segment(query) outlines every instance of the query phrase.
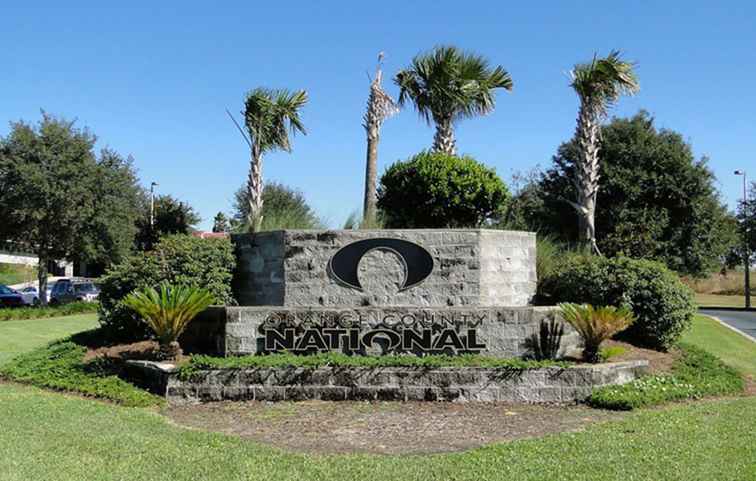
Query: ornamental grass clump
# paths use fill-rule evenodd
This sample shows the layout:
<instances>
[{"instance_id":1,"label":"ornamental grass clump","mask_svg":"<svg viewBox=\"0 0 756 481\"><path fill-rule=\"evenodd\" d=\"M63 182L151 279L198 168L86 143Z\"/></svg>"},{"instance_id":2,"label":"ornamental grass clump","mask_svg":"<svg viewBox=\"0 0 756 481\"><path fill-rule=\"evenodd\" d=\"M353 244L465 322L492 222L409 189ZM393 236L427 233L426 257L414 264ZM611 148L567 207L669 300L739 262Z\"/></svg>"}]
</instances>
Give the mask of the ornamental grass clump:
<instances>
[{"instance_id":1,"label":"ornamental grass clump","mask_svg":"<svg viewBox=\"0 0 756 481\"><path fill-rule=\"evenodd\" d=\"M212 304L215 299L211 293L203 289L179 285L173 285L164 282L159 285L159 290L149 287L131 293L123 299L123 304L132 309L140 315L145 323L151 328L160 346L159 355L161 359L175 359L181 355L181 350L177 340L193 318Z\"/></svg>"},{"instance_id":2,"label":"ornamental grass clump","mask_svg":"<svg viewBox=\"0 0 756 481\"><path fill-rule=\"evenodd\" d=\"M629 327L635 320L633 313L625 307L603 306L595 307L588 304L581 305L566 303L559 305L563 316L579 333L584 343L583 356L587 362L596 363L600 361L599 351L601 343Z\"/></svg>"}]
</instances>

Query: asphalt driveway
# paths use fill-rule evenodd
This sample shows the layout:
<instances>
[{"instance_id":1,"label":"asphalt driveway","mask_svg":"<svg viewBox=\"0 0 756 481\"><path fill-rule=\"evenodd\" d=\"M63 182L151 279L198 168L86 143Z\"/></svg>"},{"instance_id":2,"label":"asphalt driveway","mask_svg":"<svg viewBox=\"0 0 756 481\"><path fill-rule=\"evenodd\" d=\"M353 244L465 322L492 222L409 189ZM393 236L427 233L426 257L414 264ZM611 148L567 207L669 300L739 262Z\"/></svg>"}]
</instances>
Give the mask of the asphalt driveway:
<instances>
[{"instance_id":1,"label":"asphalt driveway","mask_svg":"<svg viewBox=\"0 0 756 481\"><path fill-rule=\"evenodd\" d=\"M725 323L749 335L753 338L756 338L756 311L743 311L707 309L702 309L699 311L703 314L715 317L721 320Z\"/></svg>"}]
</instances>

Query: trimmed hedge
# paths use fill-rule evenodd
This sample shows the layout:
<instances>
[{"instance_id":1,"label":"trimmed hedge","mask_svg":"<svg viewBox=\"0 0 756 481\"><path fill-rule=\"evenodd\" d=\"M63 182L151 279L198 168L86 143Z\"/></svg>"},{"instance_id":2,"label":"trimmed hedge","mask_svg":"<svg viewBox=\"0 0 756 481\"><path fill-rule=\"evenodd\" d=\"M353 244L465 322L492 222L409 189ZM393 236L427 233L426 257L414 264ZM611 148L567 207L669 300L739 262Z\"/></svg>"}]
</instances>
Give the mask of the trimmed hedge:
<instances>
[{"instance_id":1,"label":"trimmed hedge","mask_svg":"<svg viewBox=\"0 0 756 481\"><path fill-rule=\"evenodd\" d=\"M544 291L548 292L551 303L569 302L599 305L626 306L632 310L636 317L635 324L619 335L637 344L659 350L668 350L691 324L695 310L693 292L681 282L678 276L660 263L646 260L637 260L624 257L609 258L596 256L571 256L547 279L542 280Z\"/></svg>"},{"instance_id":2,"label":"trimmed hedge","mask_svg":"<svg viewBox=\"0 0 756 481\"><path fill-rule=\"evenodd\" d=\"M645 376L630 383L619 386L606 386L595 390L587 402L594 407L617 410L629 410L676 400L699 399L703 397L743 392L744 382L736 370L726 365L710 353L691 345L681 345L682 357L673 365L672 374L667 375Z\"/></svg>"},{"instance_id":3,"label":"trimmed hedge","mask_svg":"<svg viewBox=\"0 0 756 481\"><path fill-rule=\"evenodd\" d=\"M408 160L392 164L382 176L378 188L378 207L385 218L386 227L399 228L478 227L487 220L499 218L503 214L510 199L509 190L494 170L467 156L460 157L434 152L421 152Z\"/></svg>"},{"instance_id":4,"label":"trimmed hedge","mask_svg":"<svg viewBox=\"0 0 756 481\"><path fill-rule=\"evenodd\" d=\"M235 257L230 239L203 239L185 235L173 235L162 238L152 251L136 254L110 269L102 279L101 284L99 322L109 336L119 340L130 341L147 338L151 334L146 324L142 322L137 314L122 304L121 300L133 290L147 287L154 287L163 281L207 289L214 297L217 304L231 305L235 304L232 294L231 282L235 265Z\"/></svg>"},{"instance_id":5,"label":"trimmed hedge","mask_svg":"<svg viewBox=\"0 0 756 481\"><path fill-rule=\"evenodd\" d=\"M25 307L0 309L0 321L17 320L25 320L56 317L97 312L99 307L98 303L94 302L74 302L72 303L55 306L37 307Z\"/></svg>"}]
</instances>

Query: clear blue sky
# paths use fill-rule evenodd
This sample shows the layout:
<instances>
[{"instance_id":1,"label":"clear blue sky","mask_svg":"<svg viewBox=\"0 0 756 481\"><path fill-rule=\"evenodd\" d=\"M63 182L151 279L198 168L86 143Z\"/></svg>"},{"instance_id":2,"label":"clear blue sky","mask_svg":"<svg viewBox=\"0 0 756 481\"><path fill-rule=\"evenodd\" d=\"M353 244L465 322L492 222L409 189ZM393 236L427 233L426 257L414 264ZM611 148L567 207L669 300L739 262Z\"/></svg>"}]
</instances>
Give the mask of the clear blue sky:
<instances>
[{"instance_id":1,"label":"clear blue sky","mask_svg":"<svg viewBox=\"0 0 756 481\"><path fill-rule=\"evenodd\" d=\"M368 87L367 71L372 71L378 51L386 51L386 76L407 64L413 55L443 42L473 50L506 67L514 79L514 92L499 94L496 112L486 117L463 121L457 128L459 149L494 167L507 180L513 171L548 166L557 146L573 134L578 101L568 86L567 71L576 63L617 47L637 63L642 89L638 97L622 100L613 113L624 117L644 107L655 116L659 125L680 131L692 144L697 155L708 155L724 198L732 207L740 191L740 179L731 175L735 168L747 168L756 180L756 5L752 2L669 1L661 2L406 2L362 2L121 2L117 8L105 2L7 2L1 8L0 135L6 135L10 120L38 120L40 109L77 120L97 133L101 144L134 156L143 184L158 181L160 191L190 202L203 215L202 227L208 228L215 212L229 210L233 192L244 180L248 167L248 150L223 110L241 111L245 92L257 86L306 89L312 99L302 114L309 135L295 138L293 154L275 153L266 158L264 177L298 187L332 226L339 226L350 211L360 208L364 173L365 138L361 123ZM409 108L383 125L379 170L430 145L433 131Z\"/></svg>"}]
</instances>

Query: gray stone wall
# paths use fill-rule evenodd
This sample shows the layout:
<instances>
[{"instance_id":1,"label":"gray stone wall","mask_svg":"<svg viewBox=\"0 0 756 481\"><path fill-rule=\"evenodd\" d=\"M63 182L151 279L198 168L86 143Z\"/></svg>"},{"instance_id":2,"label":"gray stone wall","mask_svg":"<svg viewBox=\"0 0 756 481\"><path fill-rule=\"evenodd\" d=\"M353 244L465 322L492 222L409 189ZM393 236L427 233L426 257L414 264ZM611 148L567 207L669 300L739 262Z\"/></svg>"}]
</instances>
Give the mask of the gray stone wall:
<instances>
[{"instance_id":1,"label":"gray stone wall","mask_svg":"<svg viewBox=\"0 0 756 481\"><path fill-rule=\"evenodd\" d=\"M502 358L523 357L531 352L528 342L529 338L538 331L541 321L555 319L562 321L558 307L533 307L514 308L458 307L435 308L392 307L334 308L318 307L314 308L296 307L227 307L226 312L223 346L226 350L222 354L227 356L257 354L265 351L262 338L264 327L270 325L304 327L333 326L350 327L354 326L363 332L382 327L397 330L404 328L416 329L426 327L454 329L462 337L466 336L469 329L474 329L477 342L485 345L484 349L476 351L484 355ZM563 322L565 333L562 339L562 354L578 349L581 341L576 331L567 322ZM364 354L382 354L381 350L369 351Z\"/></svg>"},{"instance_id":2,"label":"gray stone wall","mask_svg":"<svg viewBox=\"0 0 756 481\"><path fill-rule=\"evenodd\" d=\"M596 387L628 383L647 371L648 361L631 361L591 365L577 365L566 368L554 367L519 371L487 368L332 368L326 367L314 369L296 368L255 368L199 371L189 380L181 380L172 365L142 361L128 361L131 370L140 370L155 380L152 385L159 384L158 393L166 396L169 402L176 404L228 400L293 401L314 399L327 400L458 401L492 401L536 403L549 402L566 403L585 400Z\"/></svg>"},{"instance_id":3,"label":"gray stone wall","mask_svg":"<svg viewBox=\"0 0 756 481\"><path fill-rule=\"evenodd\" d=\"M536 282L535 259L535 233L474 229L420 229L416 230L292 230L232 236L237 247L238 269L234 285L236 298L241 306L388 306L527 306L535 295ZM330 258L343 246L360 240L381 237L407 240L425 248L433 256L434 267L430 276L417 286L398 292L401 264L392 253L386 251L365 255L359 266L359 276L365 289L361 291L337 282L328 268Z\"/></svg>"}]
</instances>

